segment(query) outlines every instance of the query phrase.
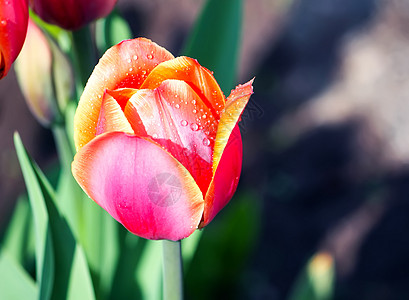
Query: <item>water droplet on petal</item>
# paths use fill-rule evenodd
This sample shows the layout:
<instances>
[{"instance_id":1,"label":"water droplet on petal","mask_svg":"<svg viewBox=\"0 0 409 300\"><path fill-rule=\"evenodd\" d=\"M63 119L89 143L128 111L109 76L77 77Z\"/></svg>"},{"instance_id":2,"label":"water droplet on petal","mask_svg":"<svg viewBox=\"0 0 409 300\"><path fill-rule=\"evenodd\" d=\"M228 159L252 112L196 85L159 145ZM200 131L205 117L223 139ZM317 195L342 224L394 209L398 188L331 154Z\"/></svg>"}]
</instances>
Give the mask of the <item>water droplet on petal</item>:
<instances>
[{"instance_id":1,"label":"water droplet on petal","mask_svg":"<svg viewBox=\"0 0 409 300\"><path fill-rule=\"evenodd\" d=\"M192 100L191 102L194 106L196 104L196 100Z\"/></svg>"},{"instance_id":2,"label":"water droplet on petal","mask_svg":"<svg viewBox=\"0 0 409 300\"><path fill-rule=\"evenodd\" d=\"M208 138L204 138L203 141L203 145L208 146L210 145L210 140Z\"/></svg>"},{"instance_id":3,"label":"water droplet on petal","mask_svg":"<svg viewBox=\"0 0 409 300\"><path fill-rule=\"evenodd\" d=\"M197 124L193 123L192 122L191 126L190 126L193 131L197 131L199 127Z\"/></svg>"},{"instance_id":4,"label":"water droplet on petal","mask_svg":"<svg viewBox=\"0 0 409 300\"><path fill-rule=\"evenodd\" d=\"M197 111L195 108L193 111L194 114L198 112Z\"/></svg>"},{"instance_id":5,"label":"water droplet on petal","mask_svg":"<svg viewBox=\"0 0 409 300\"><path fill-rule=\"evenodd\" d=\"M126 61L129 63L131 63L131 59L130 58Z\"/></svg>"},{"instance_id":6,"label":"water droplet on petal","mask_svg":"<svg viewBox=\"0 0 409 300\"><path fill-rule=\"evenodd\" d=\"M182 120L181 122L181 126L185 126L184 127L188 125L188 122L186 120Z\"/></svg>"},{"instance_id":7,"label":"water droplet on petal","mask_svg":"<svg viewBox=\"0 0 409 300\"><path fill-rule=\"evenodd\" d=\"M180 106L181 105L177 104L176 103L175 108L179 109L177 108L180 108Z\"/></svg>"},{"instance_id":8,"label":"water droplet on petal","mask_svg":"<svg viewBox=\"0 0 409 300\"><path fill-rule=\"evenodd\" d=\"M129 67L129 72L132 72L133 70L132 66L130 69Z\"/></svg>"},{"instance_id":9,"label":"water droplet on petal","mask_svg":"<svg viewBox=\"0 0 409 300\"><path fill-rule=\"evenodd\" d=\"M7 24L7 20L1 20L0 23L2 26L6 26Z\"/></svg>"},{"instance_id":10,"label":"water droplet on petal","mask_svg":"<svg viewBox=\"0 0 409 300\"><path fill-rule=\"evenodd\" d=\"M156 133L151 136L156 139L157 137L158 139L158 135Z\"/></svg>"},{"instance_id":11,"label":"water droplet on petal","mask_svg":"<svg viewBox=\"0 0 409 300\"><path fill-rule=\"evenodd\" d=\"M152 54L148 54L147 57L149 59L153 59L153 55Z\"/></svg>"},{"instance_id":12,"label":"water droplet on petal","mask_svg":"<svg viewBox=\"0 0 409 300\"><path fill-rule=\"evenodd\" d=\"M207 117L205 113L202 117L202 118L206 118Z\"/></svg>"},{"instance_id":13,"label":"water droplet on petal","mask_svg":"<svg viewBox=\"0 0 409 300\"><path fill-rule=\"evenodd\" d=\"M137 54L136 56L135 54L133 57L133 60L137 60L138 58Z\"/></svg>"}]
</instances>

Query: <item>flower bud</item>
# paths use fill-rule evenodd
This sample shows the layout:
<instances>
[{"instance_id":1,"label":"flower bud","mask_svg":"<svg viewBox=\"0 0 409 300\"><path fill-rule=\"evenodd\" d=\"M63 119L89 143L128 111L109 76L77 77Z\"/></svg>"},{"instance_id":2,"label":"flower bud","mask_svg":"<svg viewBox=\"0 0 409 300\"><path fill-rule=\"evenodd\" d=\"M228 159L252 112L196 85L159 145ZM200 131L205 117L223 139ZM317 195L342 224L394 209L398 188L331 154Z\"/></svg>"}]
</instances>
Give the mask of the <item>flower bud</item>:
<instances>
[{"instance_id":1,"label":"flower bud","mask_svg":"<svg viewBox=\"0 0 409 300\"><path fill-rule=\"evenodd\" d=\"M34 11L46 22L57 25L65 29L70 30L78 29L84 25L99 18L107 16L112 10L116 3L116 0L94 0L90 1L78 0L65 1L61 0L30 0L30 4Z\"/></svg>"},{"instance_id":2,"label":"flower bud","mask_svg":"<svg viewBox=\"0 0 409 300\"><path fill-rule=\"evenodd\" d=\"M17 78L30 110L42 125L49 126L62 120L62 114L71 95L73 86L72 71L69 63L67 59L55 43L45 35L42 31L33 21L29 20L27 37L19 57L16 61L15 67Z\"/></svg>"},{"instance_id":3,"label":"flower bud","mask_svg":"<svg viewBox=\"0 0 409 300\"><path fill-rule=\"evenodd\" d=\"M17 57L23 45L27 30L28 14L28 9L27 0L0 0L0 79L5 76L6 76L12 64Z\"/></svg>"}]
</instances>

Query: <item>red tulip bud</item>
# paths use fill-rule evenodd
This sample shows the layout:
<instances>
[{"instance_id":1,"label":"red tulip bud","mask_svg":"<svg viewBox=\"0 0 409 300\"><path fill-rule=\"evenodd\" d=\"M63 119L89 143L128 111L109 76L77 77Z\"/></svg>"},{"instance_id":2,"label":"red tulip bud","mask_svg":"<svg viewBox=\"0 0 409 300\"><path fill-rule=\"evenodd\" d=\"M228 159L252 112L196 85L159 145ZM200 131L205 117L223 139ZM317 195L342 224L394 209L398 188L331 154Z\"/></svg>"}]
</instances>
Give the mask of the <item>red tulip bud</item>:
<instances>
[{"instance_id":1,"label":"red tulip bud","mask_svg":"<svg viewBox=\"0 0 409 300\"><path fill-rule=\"evenodd\" d=\"M86 1L82 0L30 0L30 5L37 14L46 22L57 25L65 29L70 30L78 29L84 25L97 19L108 15L112 10L117 0L90 0Z\"/></svg>"},{"instance_id":2,"label":"red tulip bud","mask_svg":"<svg viewBox=\"0 0 409 300\"><path fill-rule=\"evenodd\" d=\"M7 74L12 64L17 57L23 45L27 30L28 14L28 7L27 0L0 0L0 79Z\"/></svg>"}]
</instances>

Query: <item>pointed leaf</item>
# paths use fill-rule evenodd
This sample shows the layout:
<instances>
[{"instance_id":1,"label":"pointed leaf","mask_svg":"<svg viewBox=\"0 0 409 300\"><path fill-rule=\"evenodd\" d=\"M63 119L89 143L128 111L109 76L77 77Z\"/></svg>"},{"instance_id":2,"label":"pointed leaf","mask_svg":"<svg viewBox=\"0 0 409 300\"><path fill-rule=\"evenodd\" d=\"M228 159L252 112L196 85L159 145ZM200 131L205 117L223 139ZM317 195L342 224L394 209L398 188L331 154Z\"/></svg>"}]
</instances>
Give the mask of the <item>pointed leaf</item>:
<instances>
[{"instance_id":1,"label":"pointed leaf","mask_svg":"<svg viewBox=\"0 0 409 300\"><path fill-rule=\"evenodd\" d=\"M52 299L78 299L79 293L82 299L94 300L95 298L90 275L86 261L85 256L81 247L76 241L74 236L68 224L55 205L55 194L51 186L44 175L37 166L33 164L26 151L18 135L19 134L15 134L15 143L19 159L25 176L26 184L29 185L29 196L37 197L29 200L33 203L45 209L44 217L47 221L46 225L49 244L47 244L49 250L53 255L46 261L48 265L55 267L55 273L59 276L49 276L48 279L53 284L52 295ZM40 299L43 299L42 294L40 289ZM33 190L30 194L30 189Z\"/></svg>"},{"instance_id":2,"label":"pointed leaf","mask_svg":"<svg viewBox=\"0 0 409 300\"><path fill-rule=\"evenodd\" d=\"M28 191L30 203L33 213L36 242L36 276L39 283L39 299L49 299L51 294L54 277L54 255L52 247L51 233L49 226L49 221L46 207L44 201L44 196L43 194L35 173L31 166L31 162L26 152L18 134L17 133L13 136L18 157Z\"/></svg>"},{"instance_id":3,"label":"pointed leaf","mask_svg":"<svg viewBox=\"0 0 409 300\"><path fill-rule=\"evenodd\" d=\"M38 288L33 280L25 270L4 251L0 252L0 299L14 300L18 300L22 299L27 300L36 300L38 293Z\"/></svg>"},{"instance_id":4,"label":"pointed leaf","mask_svg":"<svg viewBox=\"0 0 409 300\"><path fill-rule=\"evenodd\" d=\"M183 52L184 55L198 59L201 65L213 71L216 79L225 93L231 89L236 78L237 62L239 56L242 15L242 0L208 0L188 40Z\"/></svg>"},{"instance_id":5,"label":"pointed leaf","mask_svg":"<svg viewBox=\"0 0 409 300\"><path fill-rule=\"evenodd\" d=\"M103 19L98 20L96 23L96 41L97 47L100 53L105 53L106 50L116 44L122 41L122 40L131 39L133 36L132 32L128 24L120 15L117 10L114 9L110 15Z\"/></svg>"}]
</instances>

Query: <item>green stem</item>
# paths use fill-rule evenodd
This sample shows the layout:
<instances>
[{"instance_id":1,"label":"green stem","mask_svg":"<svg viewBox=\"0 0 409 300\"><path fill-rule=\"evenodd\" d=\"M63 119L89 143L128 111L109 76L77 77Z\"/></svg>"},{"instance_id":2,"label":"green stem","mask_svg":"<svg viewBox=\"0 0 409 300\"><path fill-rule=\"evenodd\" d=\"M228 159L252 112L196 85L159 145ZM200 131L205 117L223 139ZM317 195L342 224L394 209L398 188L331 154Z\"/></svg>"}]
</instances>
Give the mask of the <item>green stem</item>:
<instances>
[{"instance_id":1,"label":"green stem","mask_svg":"<svg viewBox=\"0 0 409 300\"><path fill-rule=\"evenodd\" d=\"M73 47L74 61L76 72L76 84L78 96L82 94L82 90L86 83L93 69L96 64L96 55L91 32L90 27L87 25L78 30L72 32L72 43Z\"/></svg>"},{"instance_id":2,"label":"green stem","mask_svg":"<svg viewBox=\"0 0 409 300\"><path fill-rule=\"evenodd\" d=\"M74 155L73 148L72 150L71 143L64 126L62 125L56 125L51 128L53 129L52 130L57 150L60 160L62 168L70 170L71 169L71 165Z\"/></svg>"},{"instance_id":3,"label":"green stem","mask_svg":"<svg viewBox=\"0 0 409 300\"><path fill-rule=\"evenodd\" d=\"M181 241L177 241L175 242L167 240L163 240L163 280L164 285L163 290L163 300L183 300L183 273L182 268L181 245Z\"/></svg>"}]
</instances>

